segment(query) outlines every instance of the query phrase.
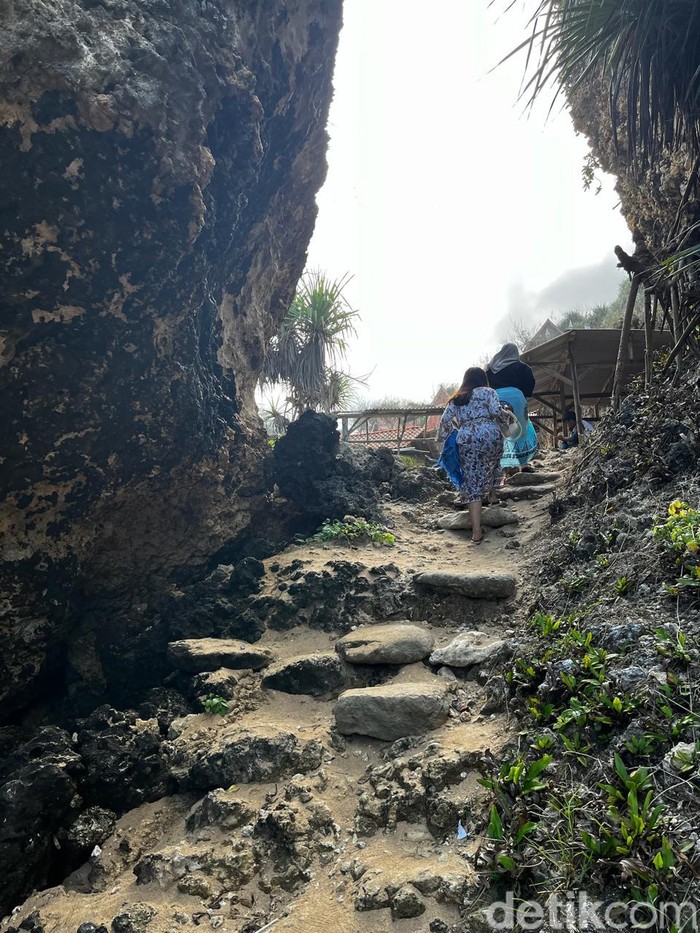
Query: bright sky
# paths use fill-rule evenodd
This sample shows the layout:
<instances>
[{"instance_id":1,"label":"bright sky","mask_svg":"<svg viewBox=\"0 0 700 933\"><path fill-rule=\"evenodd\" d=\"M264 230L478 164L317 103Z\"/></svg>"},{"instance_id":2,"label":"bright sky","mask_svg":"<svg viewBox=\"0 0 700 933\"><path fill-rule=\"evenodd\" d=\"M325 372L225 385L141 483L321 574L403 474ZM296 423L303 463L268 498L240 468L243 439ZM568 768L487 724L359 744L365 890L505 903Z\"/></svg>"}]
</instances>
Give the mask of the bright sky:
<instances>
[{"instance_id":1,"label":"bright sky","mask_svg":"<svg viewBox=\"0 0 700 933\"><path fill-rule=\"evenodd\" d=\"M584 192L580 175L587 146L559 106L548 120L546 104L527 116L517 99L524 61L522 56L493 71L493 67L528 35L522 5L502 15L484 0L345 0L329 127L328 178L318 196L319 214L307 264L337 278L347 271L354 276L345 293L361 314L358 338L353 344L348 366L355 376L372 372L364 395L373 400L388 395L428 400L440 382L459 382L465 369L500 346L499 328L510 313L541 322L551 313L614 299L620 277L612 250L618 243L631 250L631 238L619 210L611 179L605 179L602 193Z\"/></svg>"}]
</instances>

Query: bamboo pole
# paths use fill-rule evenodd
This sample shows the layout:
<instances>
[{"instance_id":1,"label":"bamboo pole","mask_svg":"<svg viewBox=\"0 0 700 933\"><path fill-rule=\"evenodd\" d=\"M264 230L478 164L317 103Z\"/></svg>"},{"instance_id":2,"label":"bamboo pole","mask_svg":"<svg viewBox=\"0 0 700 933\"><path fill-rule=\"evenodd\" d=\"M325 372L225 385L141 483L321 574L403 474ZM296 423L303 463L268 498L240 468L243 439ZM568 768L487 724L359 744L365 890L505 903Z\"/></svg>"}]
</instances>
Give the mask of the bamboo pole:
<instances>
[{"instance_id":1,"label":"bamboo pole","mask_svg":"<svg viewBox=\"0 0 700 933\"><path fill-rule=\"evenodd\" d=\"M652 367L653 341L652 306L650 290L645 288L644 306L645 355L644 361L645 365L645 387L648 392L652 383L652 376L653 372Z\"/></svg>"},{"instance_id":2,"label":"bamboo pole","mask_svg":"<svg viewBox=\"0 0 700 933\"><path fill-rule=\"evenodd\" d=\"M637 272L632 279L620 337L620 341L614 377L612 396L612 407L615 411L619 406L624 375L625 359L627 353L631 323L637 295L641 282L641 275Z\"/></svg>"},{"instance_id":3,"label":"bamboo pole","mask_svg":"<svg viewBox=\"0 0 700 933\"><path fill-rule=\"evenodd\" d=\"M573 385L573 397L577 428L580 444L583 438L583 418L582 414L580 392L578 375L573 344L569 342L568 349L568 355L572 381Z\"/></svg>"},{"instance_id":4,"label":"bamboo pole","mask_svg":"<svg viewBox=\"0 0 700 933\"><path fill-rule=\"evenodd\" d=\"M681 343L676 360L676 373L673 381L677 384L680 380L682 374L683 346L681 339L680 310L678 296L678 290L675 284L671 284L670 293L674 343L677 345Z\"/></svg>"},{"instance_id":5,"label":"bamboo pole","mask_svg":"<svg viewBox=\"0 0 700 933\"><path fill-rule=\"evenodd\" d=\"M691 319L673 348L670 352L663 367L662 374L666 373L671 364L682 351L688 336L691 332L700 322L700 310Z\"/></svg>"}]
</instances>

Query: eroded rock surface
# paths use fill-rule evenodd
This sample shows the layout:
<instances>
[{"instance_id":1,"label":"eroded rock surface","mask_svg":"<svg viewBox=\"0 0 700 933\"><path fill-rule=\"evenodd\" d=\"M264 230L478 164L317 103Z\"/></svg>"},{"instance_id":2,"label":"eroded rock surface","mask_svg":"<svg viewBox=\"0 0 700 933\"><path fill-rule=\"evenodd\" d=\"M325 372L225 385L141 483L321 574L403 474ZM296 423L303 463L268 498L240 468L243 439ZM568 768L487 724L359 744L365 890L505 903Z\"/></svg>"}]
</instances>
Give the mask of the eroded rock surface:
<instances>
[{"instance_id":1,"label":"eroded rock surface","mask_svg":"<svg viewBox=\"0 0 700 933\"><path fill-rule=\"evenodd\" d=\"M0 550L6 606L0 618L0 649L9 666L0 689L2 716L33 700L37 677L61 678L65 656L60 647L75 627L77 582L83 590L82 616L73 668L76 678L89 677L97 692L124 678L118 659L127 656L132 682L162 673L146 649L164 645L154 617L144 626L143 608L127 613L133 599L177 568L205 566L217 550L242 534L263 502L262 437L252 398L266 340L287 308L303 265L316 214L315 195L325 176L326 121L341 10L340 0L315 0L290 8L286 2L215 0L203 4L73 0L14 0L3 7L0 35L0 126L3 281L0 287L0 489Z\"/></svg>"}]
</instances>

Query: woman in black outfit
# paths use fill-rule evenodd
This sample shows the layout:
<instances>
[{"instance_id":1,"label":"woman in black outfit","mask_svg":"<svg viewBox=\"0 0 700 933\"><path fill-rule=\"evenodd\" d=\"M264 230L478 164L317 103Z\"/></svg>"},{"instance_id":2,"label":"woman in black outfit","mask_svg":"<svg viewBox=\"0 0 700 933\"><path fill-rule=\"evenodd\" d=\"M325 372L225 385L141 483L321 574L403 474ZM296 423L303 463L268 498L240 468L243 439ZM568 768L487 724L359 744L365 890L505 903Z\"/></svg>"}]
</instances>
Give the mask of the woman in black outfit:
<instances>
[{"instance_id":1,"label":"woman in black outfit","mask_svg":"<svg viewBox=\"0 0 700 933\"><path fill-rule=\"evenodd\" d=\"M535 386L535 379L531 368L520 360L518 350L515 344L510 343L504 345L491 361L486 371L490 387L495 389L502 405L510 407L518 419L521 434L513 438L505 438L501 467L507 470L522 469L533 457L537 449L537 436L533 425L528 416L527 405L527 398L532 397Z\"/></svg>"},{"instance_id":2,"label":"woman in black outfit","mask_svg":"<svg viewBox=\"0 0 700 933\"><path fill-rule=\"evenodd\" d=\"M520 360L516 344L509 343L504 345L500 351L493 358L487 370L487 376L491 387L495 389L511 387L519 389L526 398L531 398L533 394L535 385L535 379L531 368Z\"/></svg>"}]
</instances>

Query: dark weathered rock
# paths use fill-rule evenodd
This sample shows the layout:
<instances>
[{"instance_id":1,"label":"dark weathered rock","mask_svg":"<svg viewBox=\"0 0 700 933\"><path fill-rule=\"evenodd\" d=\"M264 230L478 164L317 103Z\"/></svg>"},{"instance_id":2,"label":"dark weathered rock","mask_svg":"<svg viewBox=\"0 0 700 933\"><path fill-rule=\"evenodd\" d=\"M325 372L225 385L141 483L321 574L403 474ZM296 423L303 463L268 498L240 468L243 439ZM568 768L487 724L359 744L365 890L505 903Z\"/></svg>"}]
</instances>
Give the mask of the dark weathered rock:
<instances>
[{"instance_id":1,"label":"dark weathered rock","mask_svg":"<svg viewBox=\"0 0 700 933\"><path fill-rule=\"evenodd\" d=\"M65 659L59 645L74 631L78 592L95 610L90 629L100 658L106 640L117 658L145 628L139 613L119 612L104 597L117 598L124 610L176 570L204 568L218 550L241 535L264 503L264 443L253 396L266 341L287 309L303 265L317 210L314 197L325 176L326 123L341 10L341 0L315 0L292 7L282 0L170 3L15 0L4 8L0 39L0 200L3 270L0 292L0 479L1 591L10 600L0 619L0 651L9 666L0 688L1 715L31 701L41 675L57 674ZM103 663L106 687L121 677Z\"/></svg>"},{"instance_id":2,"label":"dark weathered rock","mask_svg":"<svg viewBox=\"0 0 700 933\"><path fill-rule=\"evenodd\" d=\"M478 599L488 599L507 598L514 595L516 587L516 578L510 574L504 573L488 573L460 574L437 571L415 574L413 579L416 585Z\"/></svg>"},{"instance_id":3,"label":"dark weathered rock","mask_svg":"<svg viewBox=\"0 0 700 933\"><path fill-rule=\"evenodd\" d=\"M339 519L348 514L370 518L380 517L379 485L399 475L402 469L390 451L361 451L348 444L340 444L336 420L324 414L308 411L290 425L285 436L279 439L274 448L275 479L283 495L292 500L302 513L309 529L315 529L324 519Z\"/></svg>"},{"instance_id":4,"label":"dark weathered rock","mask_svg":"<svg viewBox=\"0 0 700 933\"><path fill-rule=\"evenodd\" d=\"M417 890L411 884L407 884L400 887L393 895L390 902L392 917L395 920L417 917L424 913L426 909L425 902Z\"/></svg>"},{"instance_id":5,"label":"dark weathered rock","mask_svg":"<svg viewBox=\"0 0 700 933\"><path fill-rule=\"evenodd\" d=\"M100 708L80 725L77 745L85 770L81 783L81 792L87 803L108 807L119 814L146 801L158 799L166 794L170 785L170 777L167 763L164 758L161 733L156 720L141 720L132 712L121 712L106 706Z\"/></svg>"},{"instance_id":6,"label":"dark weathered rock","mask_svg":"<svg viewBox=\"0 0 700 933\"><path fill-rule=\"evenodd\" d=\"M111 924L112 933L145 933L152 920L156 915L156 910L152 907L146 904L134 904L114 917Z\"/></svg>"},{"instance_id":7,"label":"dark weathered rock","mask_svg":"<svg viewBox=\"0 0 700 933\"><path fill-rule=\"evenodd\" d=\"M213 745L210 740L198 747L186 737L176 741L177 772L184 787L199 790L207 790L219 787L227 787L235 783L265 782L296 773L304 773L320 766L323 747L315 739L303 743L292 733L278 728L260 726L254 730L235 727L218 736Z\"/></svg>"},{"instance_id":8,"label":"dark weathered rock","mask_svg":"<svg viewBox=\"0 0 700 933\"><path fill-rule=\"evenodd\" d=\"M78 802L77 785L82 770L79 758L66 732L55 728L45 728L0 764L0 887L0 915L8 913L32 887L43 887L54 865L57 852L53 838L63 825L72 819Z\"/></svg>"},{"instance_id":9,"label":"dark weathered rock","mask_svg":"<svg viewBox=\"0 0 700 933\"><path fill-rule=\"evenodd\" d=\"M57 835L61 845L62 857L65 861L66 867L72 863L76 867L86 860L96 845L101 845L111 834L114 830L117 818L115 813L102 807L94 806L82 811L65 830Z\"/></svg>"},{"instance_id":10,"label":"dark weathered rock","mask_svg":"<svg viewBox=\"0 0 700 933\"><path fill-rule=\"evenodd\" d=\"M156 719L162 733L167 734L168 729L173 720L186 715L191 711L190 704L178 691L167 688L153 688L146 693L144 701L140 704L138 712L142 719Z\"/></svg>"},{"instance_id":11,"label":"dark weathered rock","mask_svg":"<svg viewBox=\"0 0 700 933\"><path fill-rule=\"evenodd\" d=\"M344 663L334 654L316 654L288 658L273 665L263 675L263 684L266 688L288 693L315 696L322 696L339 690L346 685L349 674Z\"/></svg>"},{"instance_id":12,"label":"dark weathered rock","mask_svg":"<svg viewBox=\"0 0 700 933\"><path fill-rule=\"evenodd\" d=\"M226 700L230 700L234 698L238 680L236 674L228 668L221 668L216 671L197 674L192 681L192 688L195 695L201 699L207 696L219 696Z\"/></svg>"},{"instance_id":13,"label":"dark weathered rock","mask_svg":"<svg viewBox=\"0 0 700 933\"><path fill-rule=\"evenodd\" d=\"M273 654L269 649L253 647L243 642L224 639L202 638L171 642L168 646L168 656L172 664L178 669L188 673L198 673L217 670L221 668L259 670L269 665L273 658Z\"/></svg>"},{"instance_id":14,"label":"dark weathered rock","mask_svg":"<svg viewBox=\"0 0 700 933\"><path fill-rule=\"evenodd\" d=\"M223 789L218 789L209 792L192 810L187 819L187 832L194 832L201 828L213 825L219 826L225 830L234 829L250 821L254 814L254 810L244 802Z\"/></svg>"}]
</instances>

